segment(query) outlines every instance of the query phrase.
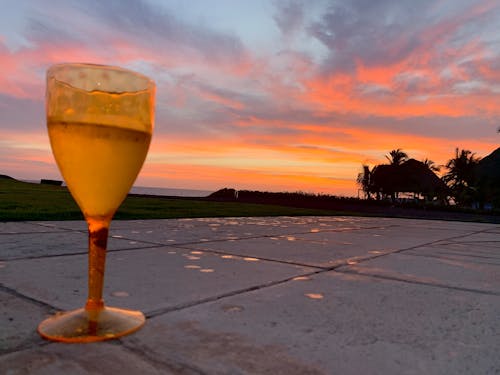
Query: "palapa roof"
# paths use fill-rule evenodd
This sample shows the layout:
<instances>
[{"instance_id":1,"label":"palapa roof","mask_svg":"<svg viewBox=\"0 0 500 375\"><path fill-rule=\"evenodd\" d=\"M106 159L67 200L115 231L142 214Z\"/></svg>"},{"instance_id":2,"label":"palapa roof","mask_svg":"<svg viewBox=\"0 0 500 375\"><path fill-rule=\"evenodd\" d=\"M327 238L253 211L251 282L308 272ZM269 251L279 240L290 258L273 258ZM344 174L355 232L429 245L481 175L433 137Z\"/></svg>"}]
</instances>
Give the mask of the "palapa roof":
<instances>
[{"instance_id":1,"label":"palapa roof","mask_svg":"<svg viewBox=\"0 0 500 375\"><path fill-rule=\"evenodd\" d=\"M373 169L371 183L375 191L380 191L384 193L401 192L410 192L428 194L439 194L446 193L448 188L440 178L423 163L414 159L410 159L399 165L378 165Z\"/></svg>"}]
</instances>

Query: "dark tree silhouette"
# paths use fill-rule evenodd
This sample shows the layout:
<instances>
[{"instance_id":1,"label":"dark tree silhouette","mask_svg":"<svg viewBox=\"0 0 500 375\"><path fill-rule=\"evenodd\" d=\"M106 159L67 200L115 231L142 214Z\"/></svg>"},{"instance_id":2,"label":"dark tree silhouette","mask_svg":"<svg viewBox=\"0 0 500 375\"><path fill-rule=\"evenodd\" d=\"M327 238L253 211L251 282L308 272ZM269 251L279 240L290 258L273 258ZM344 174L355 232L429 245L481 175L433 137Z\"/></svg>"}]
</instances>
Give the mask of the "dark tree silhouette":
<instances>
[{"instance_id":1,"label":"dark tree silhouette","mask_svg":"<svg viewBox=\"0 0 500 375\"><path fill-rule=\"evenodd\" d=\"M479 195L479 204L481 208L484 208L486 204L494 208L500 208L500 147L481 159L476 169L476 179Z\"/></svg>"},{"instance_id":2,"label":"dark tree silhouette","mask_svg":"<svg viewBox=\"0 0 500 375\"><path fill-rule=\"evenodd\" d=\"M367 165L363 165L363 172L358 174L357 181L363 191L365 195L365 199L371 199L371 197L370 192L371 194L372 172Z\"/></svg>"},{"instance_id":3,"label":"dark tree silhouette","mask_svg":"<svg viewBox=\"0 0 500 375\"><path fill-rule=\"evenodd\" d=\"M366 199L386 199L391 198L396 204L400 193L405 193L407 197L413 195L414 199L419 200L423 198L428 202L449 204L451 197L457 205L486 209L500 209L500 147L484 158L477 157L475 153L465 149L456 148L454 157L443 166L436 165L433 161L427 158L421 161L409 158L407 154L400 149L393 150L385 156L389 163L376 165L370 170L369 166L363 164L363 171L358 174L357 181ZM443 167L446 171L441 178L436 175Z\"/></svg>"},{"instance_id":4,"label":"dark tree silhouette","mask_svg":"<svg viewBox=\"0 0 500 375\"><path fill-rule=\"evenodd\" d=\"M389 156L385 156L388 161L389 161L391 165L400 165L408 159L408 154L399 149L400 148L390 151Z\"/></svg>"},{"instance_id":5,"label":"dark tree silhouette","mask_svg":"<svg viewBox=\"0 0 500 375\"><path fill-rule=\"evenodd\" d=\"M385 155L386 159L390 162L390 166L395 167L399 166L407 160L408 160L408 154L398 148L394 150L390 151L389 156ZM393 201L398 197L398 193L397 189L394 189L390 192L391 198ZM379 176L380 174L380 166L378 166L374 168L373 173L378 167ZM393 175L397 173L392 169L390 175L391 173ZM393 183L392 185L397 185L397 183ZM386 172L385 170L384 173Z\"/></svg>"},{"instance_id":6,"label":"dark tree silhouette","mask_svg":"<svg viewBox=\"0 0 500 375\"><path fill-rule=\"evenodd\" d=\"M455 153L455 157L449 160L445 167L449 170L443 176L443 181L450 187L456 203L463 205L469 205L474 199L476 194L475 181L475 170L480 160L475 154L468 150L460 149L456 148Z\"/></svg>"},{"instance_id":7,"label":"dark tree silhouette","mask_svg":"<svg viewBox=\"0 0 500 375\"><path fill-rule=\"evenodd\" d=\"M441 168L440 166L435 164L435 162L427 158L423 160L422 163L426 166L433 172L439 172Z\"/></svg>"}]
</instances>

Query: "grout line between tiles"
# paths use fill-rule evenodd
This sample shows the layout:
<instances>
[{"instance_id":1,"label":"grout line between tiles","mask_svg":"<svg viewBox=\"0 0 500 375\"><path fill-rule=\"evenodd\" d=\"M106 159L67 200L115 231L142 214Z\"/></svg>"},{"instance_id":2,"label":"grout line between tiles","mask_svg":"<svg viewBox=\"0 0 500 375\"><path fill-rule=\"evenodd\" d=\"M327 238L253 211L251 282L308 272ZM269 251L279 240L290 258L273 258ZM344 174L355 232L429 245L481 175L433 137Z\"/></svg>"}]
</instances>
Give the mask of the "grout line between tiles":
<instances>
[{"instance_id":1,"label":"grout line between tiles","mask_svg":"<svg viewBox=\"0 0 500 375\"><path fill-rule=\"evenodd\" d=\"M396 281L410 284L421 285L440 288L444 289L460 291L486 295L500 296L500 292L488 291L471 288L452 286L444 284L436 283L432 283L423 281L407 279L394 276L373 274L371 273L361 273L351 269L346 268L344 269L334 269L338 273L351 274L363 277L374 278L385 280Z\"/></svg>"},{"instance_id":2,"label":"grout line between tiles","mask_svg":"<svg viewBox=\"0 0 500 375\"><path fill-rule=\"evenodd\" d=\"M329 271L329 269L320 269L315 271L305 273L292 276L279 280L271 281L263 284L255 285L248 287L200 299L195 301L191 301L172 306L154 310L145 313L145 316L149 319L168 313L185 309L191 307L200 305L230 297L254 291L259 290L278 285L284 284L298 277L307 277Z\"/></svg>"},{"instance_id":3,"label":"grout line between tiles","mask_svg":"<svg viewBox=\"0 0 500 375\"><path fill-rule=\"evenodd\" d=\"M13 296L29 302L34 304L40 307L42 307L51 311L58 311L59 309L49 304L23 294L14 289L8 287L0 283L0 291L4 292Z\"/></svg>"},{"instance_id":4,"label":"grout line between tiles","mask_svg":"<svg viewBox=\"0 0 500 375\"><path fill-rule=\"evenodd\" d=\"M176 374L183 374L189 371L188 373L194 375L209 375L198 367L177 359L169 357L168 361L160 359L156 356L151 355L149 350L132 338L128 337L126 341L121 338L118 339L122 347L133 355L135 355L147 362L154 367L159 368L164 372Z\"/></svg>"}]
</instances>

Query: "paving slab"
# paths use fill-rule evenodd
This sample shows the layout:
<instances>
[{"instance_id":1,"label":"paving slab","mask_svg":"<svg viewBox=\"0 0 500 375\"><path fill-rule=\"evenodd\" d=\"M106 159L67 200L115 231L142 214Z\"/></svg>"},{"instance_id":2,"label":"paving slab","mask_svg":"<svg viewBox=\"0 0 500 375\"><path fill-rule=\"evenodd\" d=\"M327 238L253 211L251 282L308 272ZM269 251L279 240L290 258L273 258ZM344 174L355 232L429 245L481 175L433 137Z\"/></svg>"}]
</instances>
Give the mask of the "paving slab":
<instances>
[{"instance_id":1,"label":"paving slab","mask_svg":"<svg viewBox=\"0 0 500 375\"><path fill-rule=\"evenodd\" d=\"M144 374L149 375L178 374L175 369L164 365L155 364L150 361L144 359L137 353L117 344L103 342L91 344L63 344L53 343L21 351L11 353L0 357L0 373L11 375L50 375L67 374L76 375L99 374Z\"/></svg>"},{"instance_id":2,"label":"paving slab","mask_svg":"<svg viewBox=\"0 0 500 375\"><path fill-rule=\"evenodd\" d=\"M54 228L43 226L33 222L0 222L0 235L6 234L27 233L32 233L47 232L54 231Z\"/></svg>"},{"instance_id":3,"label":"paving slab","mask_svg":"<svg viewBox=\"0 0 500 375\"><path fill-rule=\"evenodd\" d=\"M17 295L0 289L0 354L35 345L41 344L43 341L40 336L36 333L35 329L43 317L51 311L48 307ZM0 371L1 375L6 373Z\"/></svg>"},{"instance_id":4,"label":"paving slab","mask_svg":"<svg viewBox=\"0 0 500 375\"><path fill-rule=\"evenodd\" d=\"M408 281L462 289L468 289L480 292L494 294L500 296L500 265L488 264L480 264L470 261L431 257L425 256L417 256L409 254L392 254L366 261L357 264L340 267L338 271L383 277Z\"/></svg>"},{"instance_id":5,"label":"paving slab","mask_svg":"<svg viewBox=\"0 0 500 375\"><path fill-rule=\"evenodd\" d=\"M39 221L34 223L46 229L55 231L62 230L73 230L77 231L86 232L88 228L86 223L83 219L81 220L55 221Z\"/></svg>"},{"instance_id":6,"label":"paving slab","mask_svg":"<svg viewBox=\"0 0 500 375\"><path fill-rule=\"evenodd\" d=\"M449 241L452 243L458 243L463 244L469 246L473 246L489 248L493 248L500 249L500 233L496 232L492 230L493 231L484 231L476 233L471 234L458 239L453 239Z\"/></svg>"},{"instance_id":7,"label":"paving slab","mask_svg":"<svg viewBox=\"0 0 500 375\"><path fill-rule=\"evenodd\" d=\"M188 244L182 246L189 248L208 251L221 252L243 256L248 256L320 267L331 267L343 264L350 260L358 260L372 257L376 255L385 254L426 244L446 238L451 238L464 235L464 231L455 229L441 230L424 230L416 228L389 225L376 228L370 228L344 229L336 231L317 231L313 228L310 233L271 236L256 238L240 239L236 241L224 241Z\"/></svg>"},{"instance_id":8,"label":"paving slab","mask_svg":"<svg viewBox=\"0 0 500 375\"><path fill-rule=\"evenodd\" d=\"M1 247L0 260L4 261L16 259L53 256L58 255L87 253L88 249L88 232L72 231L65 231L30 233L6 234L0 235ZM151 246L151 244L141 242L137 240L124 239L110 236L108 240L108 250L128 249L140 247Z\"/></svg>"},{"instance_id":9,"label":"paving slab","mask_svg":"<svg viewBox=\"0 0 500 375\"><path fill-rule=\"evenodd\" d=\"M126 238L131 240L146 241L150 243L167 245L213 241L227 240L266 235L265 233L253 231L245 231L228 225L222 226L217 223L213 223L201 226L196 226L190 223L184 223L177 226L160 226L153 228L149 227L143 228L133 226L130 228L112 228L111 235L116 238Z\"/></svg>"},{"instance_id":10,"label":"paving slab","mask_svg":"<svg viewBox=\"0 0 500 375\"><path fill-rule=\"evenodd\" d=\"M241 229L242 227L255 228L262 230L279 231L283 229L291 233L309 232L311 228L323 231L334 230L341 228L362 228L396 226L401 227L410 227L431 230L456 230L470 232L487 229L500 231L497 224L452 221L370 217L335 216L337 217L309 216L305 217L244 217L210 218L166 219L142 220L112 220L110 229L139 229L172 228L182 228L186 229L223 226ZM20 224L38 227L42 230L52 229L68 229L85 231L87 227L83 220L74 220L72 221L53 221L19 222L0 223L0 230L3 225L13 228Z\"/></svg>"},{"instance_id":11,"label":"paving slab","mask_svg":"<svg viewBox=\"0 0 500 375\"><path fill-rule=\"evenodd\" d=\"M498 234L486 230L456 237L451 239L436 241L430 245L415 247L396 254L390 254L361 262L347 265L338 269L340 271L391 278L402 279L452 287L457 288L472 289L482 292L500 295L500 244Z\"/></svg>"},{"instance_id":12,"label":"paving slab","mask_svg":"<svg viewBox=\"0 0 500 375\"><path fill-rule=\"evenodd\" d=\"M317 239L299 239L294 235L285 236L245 239L234 241L203 243L182 245L183 247L194 250L203 251L208 251L246 257L252 257L271 260L296 264L300 264L318 267L331 267L343 263L346 258L367 254L368 250L364 248L353 247L347 248L348 245L340 244L336 245Z\"/></svg>"},{"instance_id":13,"label":"paving slab","mask_svg":"<svg viewBox=\"0 0 500 375\"><path fill-rule=\"evenodd\" d=\"M391 223L391 219L381 218L341 217L343 216L334 217L313 216L301 217L290 217L280 216L278 217L240 217L200 218L170 219L134 220L113 220L111 224L111 228L150 228L171 226L172 227L184 227L188 228L197 227L203 227L212 224L218 224L224 226L232 226L239 227L244 226L285 228L299 228L320 226L326 229L341 226L346 226L350 227L355 226L360 227L381 225L381 223ZM71 229L85 229L86 227L83 220L76 220L72 221L42 221L36 222L36 224L46 226L59 227Z\"/></svg>"},{"instance_id":14,"label":"paving slab","mask_svg":"<svg viewBox=\"0 0 500 375\"><path fill-rule=\"evenodd\" d=\"M500 326L500 299L496 296L356 275L350 275L329 271L317 275L222 299L156 317L150 320L145 328L123 341L127 347L149 353L151 357L167 362L174 358L177 363L187 363L200 369L200 373L247 374L491 374L500 371L498 330Z\"/></svg>"},{"instance_id":15,"label":"paving slab","mask_svg":"<svg viewBox=\"0 0 500 375\"><path fill-rule=\"evenodd\" d=\"M111 223L110 235L119 238L141 241L147 241L164 245L259 237L301 234L313 232L344 231L385 227L388 235L398 233L403 234L418 231L422 234L422 228L432 238L441 236L443 231L449 231L452 236L482 228L486 224L466 223L450 222L423 220L380 218L333 217L258 217L256 218L202 218L171 220L167 219L153 220L116 220ZM86 231L86 224L82 221L64 221L62 222L37 222L41 226L46 228Z\"/></svg>"},{"instance_id":16,"label":"paving slab","mask_svg":"<svg viewBox=\"0 0 500 375\"><path fill-rule=\"evenodd\" d=\"M190 219L184 219L179 222L186 223L190 223L196 226L200 226L216 224L223 226L244 227L244 229L248 229L256 228L260 231L261 230L279 231L284 230L287 232L307 232L312 228L316 228L320 230L326 230L342 228L356 228L375 225L369 220L364 220L357 217L325 217L309 216L307 217L252 217L230 218L212 218Z\"/></svg>"},{"instance_id":17,"label":"paving slab","mask_svg":"<svg viewBox=\"0 0 500 375\"><path fill-rule=\"evenodd\" d=\"M179 220L176 225L172 225L172 221L161 221L145 225L141 222L119 222L116 228L113 223L111 233L114 236L142 241L149 241L159 244L179 244L228 240L234 240L259 237L284 235L333 230L345 230L362 228L358 220L328 220L318 217L295 218L297 217L281 218L208 218ZM371 227L372 224L363 223Z\"/></svg>"},{"instance_id":18,"label":"paving slab","mask_svg":"<svg viewBox=\"0 0 500 375\"><path fill-rule=\"evenodd\" d=\"M180 305L193 303L218 296L264 285L315 271L313 268L263 261L258 259L232 256L230 257L171 247L164 247L130 251L110 252L107 256L104 295L106 302L111 306L139 309L148 313L164 309L170 309ZM74 255L48 258L17 260L5 262L0 275L0 283L24 295L63 310L72 309L83 306L87 295L87 255Z\"/></svg>"},{"instance_id":19,"label":"paving slab","mask_svg":"<svg viewBox=\"0 0 500 375\"><path fill-rule=\"evenodd\" d=\"M500 265L500 244L495 246L491 244L464 242L448 241L436 242L431 246L412 249L404 253L419 256L433 257L445 259L458 260L474 263L483 264Z\"/></svg>"},{"instance_id":20,"label":"paving slab","mask_svg":"<svg viewBox=\"0 0 500 375\"><path fill-rule=\"evenodd\" d=\"M486 230L498 230L499 226L498 224L483 223L477 222L450 221L444 220L435 220L413 219L386 218L387 221L399 226L438 230L459 230L467 232L470 232Z\"/></svg>"},{"instance_id":21,"label":"paving slab","mask_svg":"<svg viewBox=\"0 0 500 375\"><path fill-rule=\"evenodd\" d=\"M199 219L114 221L112 225L104 294L106 304L145 311L148 317L145 327L134 334L112 342L81 345L54 344L40 339L35 332L37 324L56 309L72 309L84 305L87 291L86 225L83 221L15 223L0 223L0 374L99 374L103 373L178 374L453 374L500 373L500 332L499 225L406 219L348 217L278 217L274 218L205 218Z\"/></svg>"}]
</instances>

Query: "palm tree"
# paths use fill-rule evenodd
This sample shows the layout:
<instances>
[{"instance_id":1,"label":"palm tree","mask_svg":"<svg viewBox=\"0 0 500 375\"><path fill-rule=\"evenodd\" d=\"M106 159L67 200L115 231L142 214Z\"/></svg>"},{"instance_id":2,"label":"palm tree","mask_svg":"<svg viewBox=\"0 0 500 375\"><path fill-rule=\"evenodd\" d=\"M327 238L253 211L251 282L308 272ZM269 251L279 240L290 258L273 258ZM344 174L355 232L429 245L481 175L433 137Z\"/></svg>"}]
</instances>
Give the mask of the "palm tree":
<instances>
[{"instance_id":1,"label":"palm tree","mask_svg":"<svg viewBox=\"0 0 500 375\"><path fill-rule=\"evenodd\" d=\"M372 171L370 171L369 166L365 165L363 165L363 172L358 174L357 181L357 182L361 187L365 195L365 199L371 199L370 193L371 187L371 181Z\"/></svg>"},{"instance_id":2,"label":"palm tree","mask_svg":"<svg viewBox=\"0 0 500 375\"><path fill-rule=\"evenodd\" d=\"M392 168L397 170L404 162L408 160L408 154L398 148L394 150L390 151L389 156L385 155L386 159L390 162L390 165ZM395 191L393 191L390 193L392 201L395 201L399 194L399 192Z\"/></svg>"},{"instance_id":3,"label":"palm tree","mask_svg":"<svg viewBox=\"0 0 500 375\"><path fill-rule=\"evenodd\" d=\"M455 199L460 204L465 204L472 203L475 193L475 169L481 158L476 157L475 154L468 150L460 150L456 147L455 157L449 160L446 166L448 172L443 176L443 180L451 189Z\"/></svg>"},{"instance_id":4,"label":"palm tree","mask_svg":"<svg viewBox=\"0 0 500 375\"><path fill-rule=\"evenodd\" d=\"M404 152L400 149L399 148L395 150L392 150L389 154L390 156L385 155L385 156L392 166L393 165L400 165L405 161L408 159L408 154Z\"/></svg>"},{"instance_id":5,"label":"palm tree","mask_svg":"<svg viewBox=\"0 0 500 375\"><path fill-rule=\"evenodd\" d=\"M426 166L433 172L439 172L441 168L440 166L435 164L435 162L427 158L423 160L422 163Z\"/></svg>"}]
</instances>

